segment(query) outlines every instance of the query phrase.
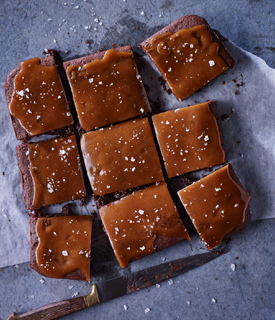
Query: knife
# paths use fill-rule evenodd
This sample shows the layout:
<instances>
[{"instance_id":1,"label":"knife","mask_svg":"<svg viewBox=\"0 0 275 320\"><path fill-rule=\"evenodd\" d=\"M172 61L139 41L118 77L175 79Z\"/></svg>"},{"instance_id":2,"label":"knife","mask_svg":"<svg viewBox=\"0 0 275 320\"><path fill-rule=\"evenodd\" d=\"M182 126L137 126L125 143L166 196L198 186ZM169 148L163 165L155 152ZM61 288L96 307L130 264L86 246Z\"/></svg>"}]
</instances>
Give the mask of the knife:
<instances>
[{"instance_id":1,"label":"knife","mask_svg":"<svg viewBox=\"0 0 275 320\"><path fill-rule=\"evenodd\" d=\"M5 320L14 320L18 319L31 320L48 320L55 319L60 317L110 300L139 290L172 278L204 264L216 258L225 252L223 251L217 251L215 252L209 252L180 259L165 263L116 278L94 284L93 283L91 292L87 295L80 297L54 303L38 308L26 313L19 315L13 313Z\"/></svg>"}]
</instances>

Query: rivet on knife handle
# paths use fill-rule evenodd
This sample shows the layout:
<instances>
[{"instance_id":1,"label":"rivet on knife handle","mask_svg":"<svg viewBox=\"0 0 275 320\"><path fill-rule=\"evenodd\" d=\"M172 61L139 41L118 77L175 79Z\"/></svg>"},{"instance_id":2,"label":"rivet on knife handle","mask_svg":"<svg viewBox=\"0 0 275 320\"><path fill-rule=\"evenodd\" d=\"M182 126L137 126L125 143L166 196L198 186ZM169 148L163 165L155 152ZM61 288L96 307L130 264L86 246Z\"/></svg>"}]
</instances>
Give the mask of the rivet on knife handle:
<instances>
[{"instance_id":1,"label":"rivet on knife handle","mask_svg":"<svg viewBox=\"0 0 275 320\"><path fill-rule=\"evenodd\" d=\"M91 292L87 295L83 296L86 307L90 307L92 306L100 303L98 292L96 284L93 284Z\"/></svg>"}]
</instances>

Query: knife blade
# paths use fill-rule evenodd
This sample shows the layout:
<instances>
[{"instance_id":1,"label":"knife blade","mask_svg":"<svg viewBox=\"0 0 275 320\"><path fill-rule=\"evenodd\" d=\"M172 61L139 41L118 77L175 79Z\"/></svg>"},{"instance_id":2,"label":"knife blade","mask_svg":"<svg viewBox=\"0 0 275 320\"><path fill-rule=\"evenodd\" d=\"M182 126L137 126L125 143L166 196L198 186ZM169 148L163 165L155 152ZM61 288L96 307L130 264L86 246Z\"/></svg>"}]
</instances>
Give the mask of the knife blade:
<instances>
[{"instance_id":1,"label":"knife blade","mask_svg":"<svg viewBox=\"0 0 275 320\"><path fill-rule=\"evenodd\" d=\"M39 319L49 320L56 319L60 317L110 300L151 286L179 275L204 264L222 255L226 251L215 251L202 254L195 255L179 259L135 272L133 273L109 280L97 283L92 285L92 289L89 294L82 297L75 298L54 303L38 308L26 313L19 315L13 313L5 320L14 320L18 319L31 320L41 320Z\"/></svg>"}]
</instances>

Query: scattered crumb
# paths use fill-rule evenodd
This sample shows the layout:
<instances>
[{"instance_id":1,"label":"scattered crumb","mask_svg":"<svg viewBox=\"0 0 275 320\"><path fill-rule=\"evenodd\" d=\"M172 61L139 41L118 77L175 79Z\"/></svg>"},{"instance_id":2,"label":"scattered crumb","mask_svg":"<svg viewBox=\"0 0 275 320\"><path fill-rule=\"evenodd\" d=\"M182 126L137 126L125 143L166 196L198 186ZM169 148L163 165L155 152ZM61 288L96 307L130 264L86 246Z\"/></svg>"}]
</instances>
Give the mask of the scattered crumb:
<instances>
[{"instance_id":1,"label":"scattered crumb","mask_svg":"<svg viewBox=\"0 0 275 320\"><path fill-rule=\"evenodd\" d=\"M2 175L5 175L5 172L2 172Z\"/></svg>"},{"instance_id":2,"label":"scattered crumb","mask_svg":"<svg viewBox=\"0 0 275 320\"><path fill-rule=\"evenodd\" d=\"M233 262L230 266L231 270L234 271L236 270L236 266Z\"/></svg>"},{"instance_id":3,"label":"scattered crumb","mask_svg":"<svg viewBox=\"0 0 275 320\"><path fill-rule=\"evenodd\" d=\"M147 314L152 310L150 308L146 308L145 310L145 314Z\"/></svg>"},{"instance_id":4,"label":"scattered crumb","mask_svg":"<svg viewBox=\"0 0 275 320\"><path fill-rule=\"evenodd\" d=\"M171 278L168 282L169 285L173 285L174 282Z\"/></svg>"},{"instance_id":5,"label":"scattered crumb","mask_svg":"<svg viewBox=\"0 0 275 320\"><path fill-rule=\"evenodd\" d=\"M126 305L124 305L124 310L128 310L128 306Z\"/></svg>"},{"instance_id":6,"label":"scattered crumb","mask_svg":"<svg viewBox=\"0 0 275 320\"><path fill-rule=\"evenodd\" d=\"M214 298L212 298L212 302L215 303L218 301Z\"/></svg>"},{"instance_id":7,"label":"scattered crumb","mask_svg":"<svg viewBox=\"0 0 275 320\"><path fill-rule=\"evenodd\" d=\"M137 29L139 29L138 25L136 28Z\"/></svg>"}]
</instances>

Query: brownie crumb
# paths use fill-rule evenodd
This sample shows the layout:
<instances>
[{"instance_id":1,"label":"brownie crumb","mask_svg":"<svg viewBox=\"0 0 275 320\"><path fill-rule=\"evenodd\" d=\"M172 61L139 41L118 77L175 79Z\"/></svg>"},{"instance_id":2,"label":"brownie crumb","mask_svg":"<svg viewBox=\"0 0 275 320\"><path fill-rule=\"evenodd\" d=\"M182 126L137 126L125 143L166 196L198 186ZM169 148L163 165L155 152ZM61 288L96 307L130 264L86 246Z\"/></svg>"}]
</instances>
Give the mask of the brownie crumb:
<instances>
[{"instance_id":1,"label":"brownie crumb","mask_svg":"<svg viewBox=\"0 0 275 320\"><path fill-rule=\"evenodd\" d=\"M229 120L229 119L231 115L234 111L234 110L233 108L229 114L226 114L222 115L221 119L223 120L221 121L225 121Z\"/></svg>"},{"instance_id":2,"label":"brownie crumb","mask_svg":"<svg viewBox=\"0 0 275 320\"><path fill-rule=\"evenodd\" d=\"M3 177L5 174L5 172L2 172Z\"/></svg>"},{"instance_id":3,"label":"brownie crumb","mask_svg":"<svg viewBox=\"0 0 275 320\"><path fill-rule=\"evenodd\" d=\"M137 25L136 29L138 30L139 28Z\"/></svg>"}]
</instances>

